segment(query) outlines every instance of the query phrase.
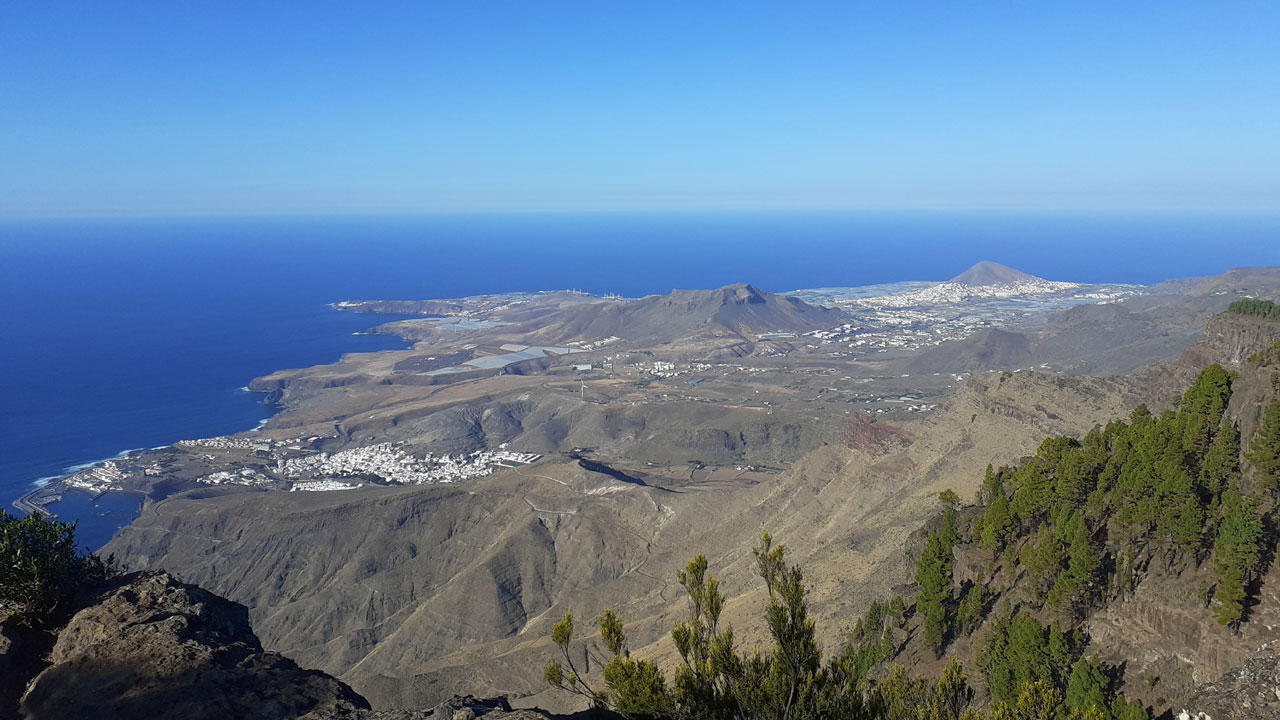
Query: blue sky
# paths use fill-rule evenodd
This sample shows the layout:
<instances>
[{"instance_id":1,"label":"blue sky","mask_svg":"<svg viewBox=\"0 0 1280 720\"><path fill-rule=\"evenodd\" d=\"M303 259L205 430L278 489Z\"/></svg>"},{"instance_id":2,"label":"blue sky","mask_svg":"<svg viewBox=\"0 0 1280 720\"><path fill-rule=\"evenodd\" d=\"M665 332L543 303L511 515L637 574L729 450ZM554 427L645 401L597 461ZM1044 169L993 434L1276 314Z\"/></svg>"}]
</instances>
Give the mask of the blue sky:
<instances>
[{"instance_id":1,"label":"blue sky","mask_svg":"<svg viewBox=\"0 0 1280 720\"><path fill-rule=\"evenodd\" d=\"M0 2L0 217L569 210L900 209L1137 209L1280 210L1280 2L830 2L447 2L31 2Z\"/></svg>"}]
</instances>

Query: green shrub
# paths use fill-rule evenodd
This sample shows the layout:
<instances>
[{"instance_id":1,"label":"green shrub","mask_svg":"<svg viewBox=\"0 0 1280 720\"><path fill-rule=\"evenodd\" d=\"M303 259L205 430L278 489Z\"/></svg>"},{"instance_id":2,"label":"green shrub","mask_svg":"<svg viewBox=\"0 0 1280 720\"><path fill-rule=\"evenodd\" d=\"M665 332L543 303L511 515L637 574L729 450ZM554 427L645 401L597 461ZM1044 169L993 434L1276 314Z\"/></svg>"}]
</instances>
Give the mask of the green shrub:
<instances>
[{"instance_id":1,"label":"green shrub","mask_svg":"<svg viewBox=\"0 0 1280 720\"><path fill-rule=\"evenodd\" d=\"M21 518L0 510L0 623L14 623L24 625L44 625L56 623L68 613L75 594L83 585L104 580L117 572L113 557L103 560L92 554L82 556L77 552L75 536L76 524L45 518L37 513Z\"/></svg>"}]
</instances>

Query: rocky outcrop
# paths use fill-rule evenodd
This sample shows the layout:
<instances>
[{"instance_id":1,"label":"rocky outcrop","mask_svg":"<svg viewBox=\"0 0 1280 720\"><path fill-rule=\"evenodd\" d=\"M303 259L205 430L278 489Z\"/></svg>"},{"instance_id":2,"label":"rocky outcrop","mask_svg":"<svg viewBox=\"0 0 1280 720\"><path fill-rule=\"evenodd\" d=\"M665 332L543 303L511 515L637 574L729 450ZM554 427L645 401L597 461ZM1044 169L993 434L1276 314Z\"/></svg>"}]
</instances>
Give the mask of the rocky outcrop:
<instances>
[{"instance_id":1,"label":"rocky outcrop","mask_svg":"<svg viewBox=\"0 0 1280 720\"><path fill-rule=\"evenodd\" d=\"M18 700L22 694L28 681L45 666L45 658L52 644L52 634L41 628L37 628L0 625L0 720L6 720L15 715Z\"/></svg>"},{"instance_id":2,"label":"rocky outcrop","mask_svg":"<svg viewBox=\"0 0 1280 720\"><path fill-rule=\"evenodd\" d=\"M1216 362L1233 367L1240 367L1254 354L1271 347L1280 340L1280 320L1244 315L1238 313L1226 312L1211 317L1206 324L1203 338L1184 352L1182 362L1198 368Z\"/></svg>"},{"instance_id":3,"label":"rocky outcrop","mask_svg":"<svg viewBox=\"0 0 1280 720\"><path fill-rule=\"evenodd\" d=\"M549 715L539 710L525 709L513 709L505 698L480 699L468 696L455 696L438 704L429 710L415 711L393 710L381 711L359 715L357 720L474 720L479 717L488 720L547 720L561 716Z\"/></svg>"},{"instance_id":4,"label":"rocky outcrop","mask_svg":"<svg viewBox=\"0 0 1280 720\"><path fill-rule=\"evenodd\" d=\"M319 671L305 670L280 654L265 652L249 626L246 607L180 581L165 572L131 574L119 580L97 603L77 613L59 634L50 657L50 666L36 677L22 698L20 710L27 720L87 718L180 718L190 720L237 718L356 718L369 704L342 682Z\"/></svg>"},{"instance_id":5,"label":"rocky outcrop","mask_svg":"<svg viewBox=\"0 0 1280 720\"><path fill-rule=\"evenodd\" d=\"M1226 673L1217 680L1200 686L1188 702L1185 712L1190 718L1200 714L1213 720L1249 720L1280 717L1280 645L1263 646L1260 652L1243 665Z\"/></svg>"},{"instance_id":6,"label":"rocky outcrop","mask_svg":"<svg viewBox=\"0 0 1280 720\"><path fill-rule=\"evenodd\" d=\"M458 695L426 709L371 711L367 702L342 682L323 672L299 668L293 661L277 653L265 652L249 626L247 608L160 572L130 574L115 581L75 615L58 633L45 667L28 686L15 716L28 720L92 718L98 720L146 718L192 720L214 719L391 720L551 720L558 717L536 709L513 709L505 697L482 699ZM33 673L24 670L34 651L43 656L48 647L41 634L7 627L0 634L0 685L22 684ZM0 718L10 718L13 707L0 708Z\"/></svg>"}]
</instances>

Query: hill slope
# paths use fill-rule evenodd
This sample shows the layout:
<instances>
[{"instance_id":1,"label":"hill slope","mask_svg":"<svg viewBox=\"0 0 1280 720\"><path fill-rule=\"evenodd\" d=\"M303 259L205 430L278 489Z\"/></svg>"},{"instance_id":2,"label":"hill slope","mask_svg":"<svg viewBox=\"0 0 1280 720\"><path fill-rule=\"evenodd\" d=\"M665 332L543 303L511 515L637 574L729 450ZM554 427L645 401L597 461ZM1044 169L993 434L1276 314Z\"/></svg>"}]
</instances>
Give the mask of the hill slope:
<instances>
[{"instance_id":1,"label":"hill slope","mask_svg":"<svg viewBox=\"0 0 1280 720\"><path fill-rule=\"evenodd\" d=\"M1022 282L1040 280L1040 278L1004 265L989 261L980 261L964 272L947 282L977 286L1012 284Z\"/></svg>"},{"instance_id":2,"label":"hill slope","mask_svg":"<svg viewBox=\"0 0 1280 720\"><path fill-rule=\"evenodd\" d=\"M991 696L1012 702L1020 682L1043 679L1070 695L1070 686L1096 675L1105 695L1122 692L1161 713L1190 698L1192 687L1227 674L1236 695L1258 689L1231 669L1252 664L1256 651L1280 644L1280 571L1272 563L1277 531L1280 421L1274 378L1280 359L1261 352L1230 370L1210 364L1184 394L1176 410L1154 415L1140 407L1127 422L1111 422L1079 438L1048 438L1033 457L1015 466L988 470L977 506L952 508L931 522L917 546L917 603L899 624L908 639L884 655L915 668L935 666L935 652L980 669ZM1036 643L1058 644L1056 660L1035 659ZM1208 340L1201 352L1220 346L1237 356L1238 345ZM883 641L873 636L866 647L873 648Z\"/></svg>"},{"instance_id":3,"label":"hill slope","mask_svg":"<svg viewBox=\"0 0 1280 720\"><path fill-rule=\"evenodd\" d=\"M799 299L766 292L748 284L735 284L712 290L675 290L667 295L647 297L632 301L591 303L567 308L528 327L520 326L506 328L506 332L527 332L540 341L560 343L583 339L597 339L615 336L626 340L655 344L696 336L737 336L753 340L755 335L774 332L799 333L831 327L841 322L843 314L838 310L810 305Z\"/></svg>"},{"instance_id":4,"label":"hill slope","mask_svg":"<svg viewBox=\"0 0 1280 720\"><path fill-rule=\"evenodd\" d=\"M934 511L936 492L949 485L971 494L988 462L1011 462L1029 453L1046 434L1086 431L1097 419L1121 416L1139 401L1120 382L1024 374L976 378L937 414L919 423L851 428L845 443L816 447L786 472L761 482L722 477L666 489L629 484L557 459L461 485L365 489L312 496L249 492L213 497L184 494L150 505L108 547L135 568L165 567L249 605L256 628L267 646L344 678L377 707L421 707L452 693L539 692L549 625L571 607L588 618L611 606L626 614L635 649L670 660L669 623L685 611L674 575L696 549L714 559L730 601L727 612L744 641L760 637L759 594L749 550L764 527L785 538L795 558L813 570L816 617L829 621L845 618L910 578L902 552L911 530Z\"/></svg>"},{"instance_id":5,"label":"hill slope","mask_svg":"<svg viewBox=\"0 0 1280 720\"><path fill-rule=\"evenodd\" d=\"M910 368L916 373L951 372L980 372L1024 368L1031 364L1033 355L1030 340L1026 334L995 329L990 329L961 340L943 343L937 347L925 351L911 361Z\"/></svg>"}]
</instances>

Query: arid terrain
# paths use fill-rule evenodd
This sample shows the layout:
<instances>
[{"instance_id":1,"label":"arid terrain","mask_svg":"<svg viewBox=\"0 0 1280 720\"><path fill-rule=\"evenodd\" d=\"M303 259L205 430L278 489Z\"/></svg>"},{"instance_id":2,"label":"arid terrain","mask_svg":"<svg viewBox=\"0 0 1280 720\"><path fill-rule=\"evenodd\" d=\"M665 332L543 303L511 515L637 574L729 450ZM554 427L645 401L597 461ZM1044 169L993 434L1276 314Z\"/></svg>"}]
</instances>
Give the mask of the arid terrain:
<instances>
[{"instance_id":1,"label":"arid terrain","mask_svg":"<svg viewBox=\"0 0 1280 720\"><path fill-rule=\"evenodd\" d=\"M1280 269L1250 269L1147 288L1078 286L1007 274L997 266L975 268L967 278L880 295L819 290L780 296L746 285L629 300L551 293L429 301L348 301L342 310L422 314L376 328L414 341L410 349L346 356L337 364L276 372L251 384L283 407L262 430L147 451L80 474L82 486L135 489L149 495L140 516L106 547L133 569L163 569L245 605L264 647L345 680L377 708L423 708L455 693L520 695L520 703L567 710L565 697L546 691L542 676L551 625L569 609L590 618L611 607L625 617L636 652L669 664L676 657L666 629L686 608L674 574L695 553L706 553L730 601L725 615L746 644L760 639L763 596L749 551L763 530L771 532L806 570L815 615L824 627L848 627L869 605L912 581L912 533L937 510L937 495L946 488L972 499L988 465L1014 464L1050 435L1081 435L1144 404L1167 408L1205 363L1242 363L1274 330L1238 322L1205 326L1234 299L1280 290Z\"/></svg>"}]
</instances>

